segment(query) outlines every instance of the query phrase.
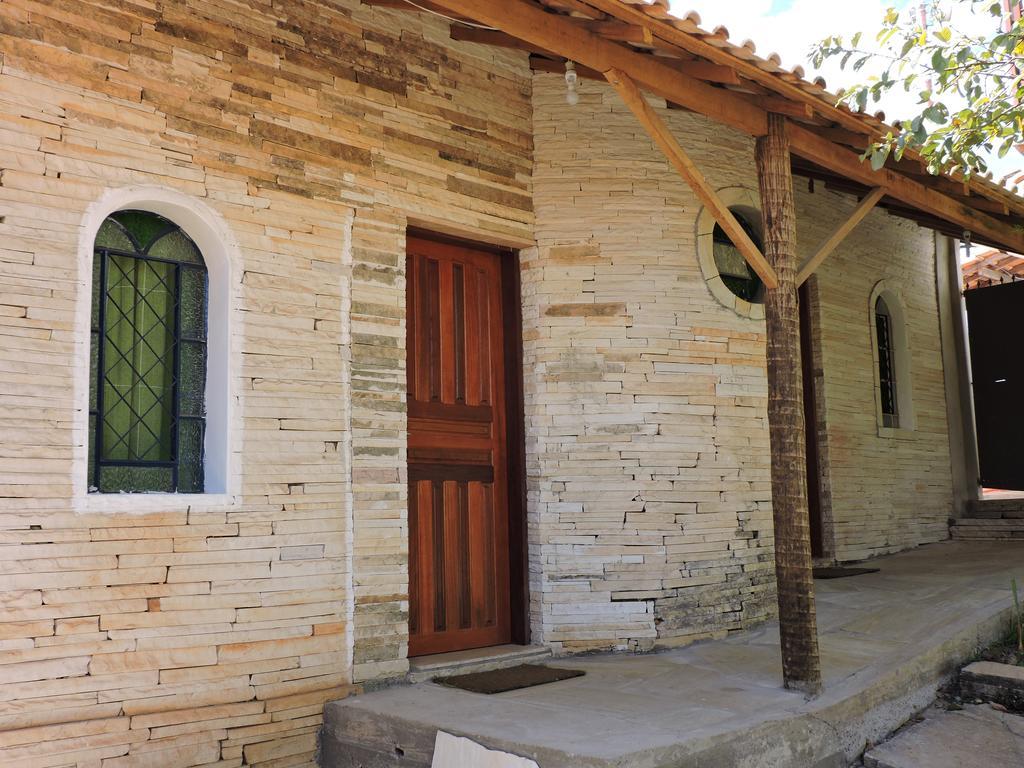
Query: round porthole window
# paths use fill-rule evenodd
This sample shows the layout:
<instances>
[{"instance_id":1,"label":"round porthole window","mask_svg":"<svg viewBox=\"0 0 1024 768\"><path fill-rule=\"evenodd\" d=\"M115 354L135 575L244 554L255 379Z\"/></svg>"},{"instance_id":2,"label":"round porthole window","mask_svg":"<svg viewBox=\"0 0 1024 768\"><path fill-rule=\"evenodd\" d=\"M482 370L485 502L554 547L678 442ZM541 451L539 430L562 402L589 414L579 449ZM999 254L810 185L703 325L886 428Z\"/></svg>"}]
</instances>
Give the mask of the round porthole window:
<instances>
[{"instance_id":1,"label":"round porthole window","mask_svg":"<svg viewBox=\"0 0 1024 768\"><path fill-rule=\"evenodd\" d=\"M765 287L708 208L704 206L698 214L696 225L696 239L698 262L708 289L717 301L743 317L759 320L764 318ZM717 191L720 197L756 245L762 249L761 217L757 195L753 191L740 187L730 187Z\"/></svg>"},{"instance_id":2,"label":"round porthole window","mask_svg":"<svg viewBox=\"0 0 1024 768\"><path fill-rule=\"evenodd\" d=\"M718 273L726 287L737 297L749 303L764 303L764 284L719 224L716 223L713 233L713 257ZM762 248L758 233L740 212L733 211L735 216L745 231L759 248Z\"/></svg>"}]
</instances>

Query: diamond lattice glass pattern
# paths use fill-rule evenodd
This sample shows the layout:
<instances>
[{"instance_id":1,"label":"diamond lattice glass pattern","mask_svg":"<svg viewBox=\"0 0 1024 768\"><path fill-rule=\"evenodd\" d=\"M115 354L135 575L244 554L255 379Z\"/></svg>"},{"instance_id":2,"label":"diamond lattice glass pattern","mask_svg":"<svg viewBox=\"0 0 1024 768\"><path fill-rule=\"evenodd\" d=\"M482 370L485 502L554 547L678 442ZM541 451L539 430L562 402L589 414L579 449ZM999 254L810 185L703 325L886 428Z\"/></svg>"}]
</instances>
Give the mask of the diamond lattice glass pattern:
<instances>
[{"instance_id":1,"label":"diamond lattice glass pattern","mask_svg":"<svg viewBox=\"0 0 1024 768\"><path fill-rule=\"evenodd\" d=\"M186 234L162 216L140 211L121 211L106 219L96 239L93 290L90 407L90 487L101 492L163 491L202 492L203 417L206 370L207 274L198 250Z\"/></svg>"}]
</instances>

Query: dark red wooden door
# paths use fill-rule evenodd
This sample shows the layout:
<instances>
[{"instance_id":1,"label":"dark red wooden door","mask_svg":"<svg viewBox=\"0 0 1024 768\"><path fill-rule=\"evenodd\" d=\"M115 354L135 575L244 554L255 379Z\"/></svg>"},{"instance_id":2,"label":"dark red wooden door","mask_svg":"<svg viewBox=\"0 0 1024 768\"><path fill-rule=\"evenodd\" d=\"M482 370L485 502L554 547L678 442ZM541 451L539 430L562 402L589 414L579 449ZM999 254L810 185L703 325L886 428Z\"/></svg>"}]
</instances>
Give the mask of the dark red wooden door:
<instances>
[{"instance_id":1,"label":"dark red wooden door","mask_svg":"<svg viewBox=\"0 0 1024 768\"><path fill-rule=\"evenodd\" d=\"M500 256L460 246L409 238L407 263L408 339L410 657L508 643L511 637L504 348Z\"/></svg>"}]
</instances>

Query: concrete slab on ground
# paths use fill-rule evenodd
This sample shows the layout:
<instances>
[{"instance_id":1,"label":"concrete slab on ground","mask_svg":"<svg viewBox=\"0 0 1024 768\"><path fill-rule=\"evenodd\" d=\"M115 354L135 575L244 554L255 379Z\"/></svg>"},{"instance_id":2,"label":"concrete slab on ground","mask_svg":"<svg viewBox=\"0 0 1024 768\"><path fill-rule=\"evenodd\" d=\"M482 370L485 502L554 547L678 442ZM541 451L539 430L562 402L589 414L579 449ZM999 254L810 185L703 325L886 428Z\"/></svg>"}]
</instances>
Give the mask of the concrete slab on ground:
<instances>
[{"instance_id":1,"label":"concrete slab on ground","mask_svg":"<svg viewBox=\"0 0 1024 768\"><path fill-rule=\"evenodd\" d=\"M491 696L444 688L432 683L392 688L328 704L325 713L322 762L323 768L427 768L438 729L537 761L541 768L842 768L930 704L939 685L981 645L993 641L1009 617L1011 577L1024 578L1024 544L1013 542L947 542L872 561L881 572L815 583L825 692L813 701L782 688L777 624L770 624L720 640L647 655L604 655L558 659L554 664L586 671L585 677Z\"/></svg>"},{"instance_id":2,"label":"concrete slab on ground","mask_svg":"<svg viewBox=\"0 0 1024 768\"><path fill-rule=\"evenodd\" d=\"M869 750L864 757L864 768L1019 768L1024 765L1024 717L995 710L987 704L965 706L963 710L953 712L931 707L924 715L922 720L898 732L892 739Z\"/></svg>"}]
</instances>

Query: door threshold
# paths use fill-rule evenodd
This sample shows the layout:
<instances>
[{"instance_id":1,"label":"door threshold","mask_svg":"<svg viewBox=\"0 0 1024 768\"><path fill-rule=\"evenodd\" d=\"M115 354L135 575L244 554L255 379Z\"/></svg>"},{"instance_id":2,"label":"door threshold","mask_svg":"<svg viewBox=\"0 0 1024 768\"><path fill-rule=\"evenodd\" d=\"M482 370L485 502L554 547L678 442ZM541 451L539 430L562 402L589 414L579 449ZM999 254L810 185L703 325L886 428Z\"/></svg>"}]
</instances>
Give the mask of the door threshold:
<instances>
[{"instance_id":1,"label":"door threshold","mask_svg":"<svg viewBox=\"0 0 1024 768\"><path fill-rule=\"evenodd\" d=\"M473 673L505 668L527 663L537 663L552 656L552 649L542 646L530 646L508 644L502 645L415 657L409 659L408 681L412 683L424 682L439 676Z\"/></svg>"}]
</instances>

